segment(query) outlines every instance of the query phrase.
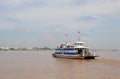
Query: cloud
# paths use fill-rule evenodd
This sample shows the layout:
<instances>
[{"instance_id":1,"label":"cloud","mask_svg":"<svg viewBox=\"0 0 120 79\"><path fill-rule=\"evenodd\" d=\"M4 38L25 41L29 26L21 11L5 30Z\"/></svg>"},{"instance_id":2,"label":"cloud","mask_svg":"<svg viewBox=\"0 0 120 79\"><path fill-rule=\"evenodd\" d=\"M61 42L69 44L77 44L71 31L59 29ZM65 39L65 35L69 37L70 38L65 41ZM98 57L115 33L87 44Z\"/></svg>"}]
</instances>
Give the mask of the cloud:
<instances>
[{"instance_id":1,"label":"cloud","mask_svg":"<svg viewBox=\"0 0 120 79\"><path fill-rule=\"evenodd\" d=\"M118 28L120 19L120 0L0 0L0 31L3 30L15 30L28 33L32 33L35 32L42 35L43 34L48 33L52 36L48 37L46 37L40 36L43 37L43 40L51 39L52 40L56 38L54 37L58 37L57 35L61 33L61 37L57 40L62 40L62 35L65 33L70 32L74 32L77 30L83 31L88 33L94 30L98 32L102 32L101 29L104 30L104 34L105 33L109 31L110 32L114 32L117 30L115 29L109 29L108 25L109 26L110 26L114 25L117 29ZM85 39L89 39L91 38L85 37ZM107 27L106 28L106 29L103 28Z\"/></svg>"},{"instance_id":2,"label":"cloud","mask_svg":"<svg viewBox=\"0 0 120 79\"><path fill-rule=\"evenodd\" d=\"M59 27L60 26L72 28L79 28L88 29L96 26L100 26L103 22L104 24L104 20L108 18L108 17L115 18L115 19L119 17L120 9L120 1L118 0L110 0L108 1L100 0L101 1L91 0L92 1L88 0L83 1L73 0L34 0L36 1L28 0L14 0L8 1L10 0L3 0L5 1L1 1L1 5L3 5L7 7L8 8L10 7L12 10L12 12L8 10L9 12L0 13L2 17L7 17L11 19L12 20L14 19L20 21L20 23L17 23L21 25L21 27L31 27L35 28L38 27L42 27L55 26L55 25ZM14 25L16 23L14 22L6 21L4 22L9 22ZM30 4L34 4L37 3L36 5L32 5ZM21 10L20 7L23 7ZM18 11L17 9L18 7ZM37 5L38 4L40 5ZM14 6L16 7L13 7ZM27 25L29 26L26 26Z\"/></svg>"}]
</instances>

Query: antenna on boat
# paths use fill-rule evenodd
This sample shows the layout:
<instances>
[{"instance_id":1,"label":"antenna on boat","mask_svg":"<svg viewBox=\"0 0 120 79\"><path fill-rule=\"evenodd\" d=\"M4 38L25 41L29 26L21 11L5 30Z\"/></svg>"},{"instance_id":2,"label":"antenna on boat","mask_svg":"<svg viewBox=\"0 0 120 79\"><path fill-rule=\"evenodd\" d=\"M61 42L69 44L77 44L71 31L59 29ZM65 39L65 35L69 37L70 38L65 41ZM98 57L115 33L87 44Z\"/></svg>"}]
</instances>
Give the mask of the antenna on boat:
<instances>
[{"instance_id":1,"label":"antenna on boat","mask_svg":"<svg viewBox=\"0 0 120 79\"><path fill-rule=\"evenodd\" d=\"M66 40L65 44L67 47L68 43L68 40ZM66 37L68 37L68 34L65 34Z\"/></svg>"},{"instance_id":2,"label":"antenna on boat","mask_svg":"<svg viewBox=\"0 0 120 79\"><path fill-rule=\"evenodd\" d=\"M80 31L78 31L78 36L79 34L78 38L78 41L80 41Z\"/></svg>"}]
</instances>

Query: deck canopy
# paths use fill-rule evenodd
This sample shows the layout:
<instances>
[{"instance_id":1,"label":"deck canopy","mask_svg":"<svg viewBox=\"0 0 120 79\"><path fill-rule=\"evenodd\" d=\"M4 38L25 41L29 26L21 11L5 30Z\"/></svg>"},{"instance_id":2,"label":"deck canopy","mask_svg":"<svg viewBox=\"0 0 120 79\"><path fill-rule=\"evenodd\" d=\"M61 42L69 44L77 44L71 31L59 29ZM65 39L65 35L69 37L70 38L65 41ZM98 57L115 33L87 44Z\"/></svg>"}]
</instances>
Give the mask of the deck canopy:
<instances>
[{"instance_id":1,"label":"deck canopy","mask_svg":"<svg viewBox=\"0 0 120 79\"><path fill-rule=\"evenodd\" d=\"M75 48L58 48L55 50L75 50Z\"/></svg>"}]
</instances>

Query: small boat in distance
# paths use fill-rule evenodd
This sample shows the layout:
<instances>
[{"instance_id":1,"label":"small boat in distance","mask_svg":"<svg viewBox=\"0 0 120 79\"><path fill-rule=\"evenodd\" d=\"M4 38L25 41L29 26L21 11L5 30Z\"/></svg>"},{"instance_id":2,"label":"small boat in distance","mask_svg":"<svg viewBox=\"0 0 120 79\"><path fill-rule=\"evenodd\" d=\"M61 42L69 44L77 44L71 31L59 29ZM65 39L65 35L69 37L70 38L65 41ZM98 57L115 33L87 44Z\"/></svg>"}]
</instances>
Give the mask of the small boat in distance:
<instances>
[{"instance_id":1,"label":"small boat in distance","mask_svg":"<svg viewBox=\"0 0 120 79\"><path fill-rule=\"evenodd\" d=\"M67 58L80 59L96 59L94 58L99 56L97 55L96 55L94 51L93 53L91 52L90 51L89 47L84 46L84 42L83 42L79 40L79 41L76 42L72 45L71 45L67 42L64 44L62 44L56 48L54 53L52 55L55 57Z\"/></svg>"}]
</instances>

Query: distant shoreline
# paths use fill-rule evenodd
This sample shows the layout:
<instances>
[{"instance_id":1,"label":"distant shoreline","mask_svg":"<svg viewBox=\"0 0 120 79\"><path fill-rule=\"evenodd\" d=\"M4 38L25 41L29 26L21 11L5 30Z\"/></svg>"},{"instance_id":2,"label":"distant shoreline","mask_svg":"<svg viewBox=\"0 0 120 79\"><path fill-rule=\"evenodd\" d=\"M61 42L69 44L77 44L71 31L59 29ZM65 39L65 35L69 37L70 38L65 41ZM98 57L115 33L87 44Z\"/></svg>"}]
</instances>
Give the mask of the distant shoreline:
<instances>
[{"instance_id":1,"label":"distant shoreline","mask_svg":"<svg viewBox=\"0 0 120 79\"><path fill-rule=\"evenodd\" d=\"M40 48L36 47L30 48L20 48L14 47L16 48L8 47L10 48L6 47L2 47L1 46L0 51L35 51L48 50L55 50L47 47Z\"/></svg>"},{"instance_id":2,"label":"distant shoreline","mask_svg":"<svg viewBox=\"0 0 120 79\"><path fill-rule=\"evenodd\" d=\"M54 51L56 49L11 49L13 50L9 49L0 49L0 51ZM113 50L115 49L111 50L99 50L93 49L91 50L96 52L97 51L114 51L115 52L120 51L120 50Z\"/></svg>"}]
</instances>

